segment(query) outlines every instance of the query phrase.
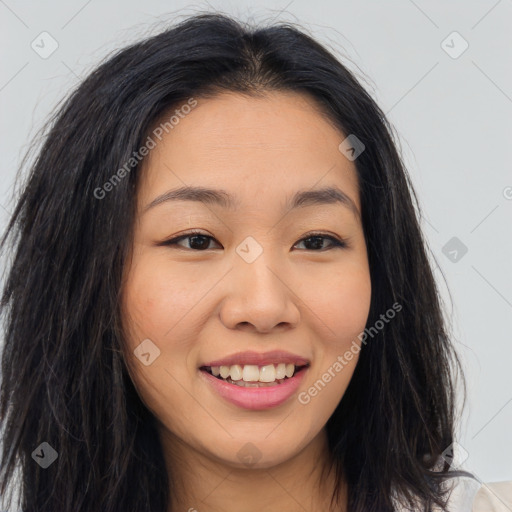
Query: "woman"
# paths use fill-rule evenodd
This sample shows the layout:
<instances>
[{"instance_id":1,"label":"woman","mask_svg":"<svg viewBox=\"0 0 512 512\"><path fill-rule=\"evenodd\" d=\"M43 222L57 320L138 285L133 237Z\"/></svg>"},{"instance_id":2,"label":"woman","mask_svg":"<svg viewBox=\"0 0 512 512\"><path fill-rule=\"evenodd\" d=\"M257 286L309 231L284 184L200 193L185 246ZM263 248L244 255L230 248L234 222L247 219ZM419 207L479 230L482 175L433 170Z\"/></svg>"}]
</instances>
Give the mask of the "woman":
<instances>
[{"instance_id":1,"label":"woman","mask_svg":"<svg viewBox=\"0 0 512 512\"><path fill-rule=\"evenodd\" d=\"M3 494L20 467L22 511L332 510L341 511L446 510L454 503L451 484L468 475L453 462L455 421L454 378L459 362L451 344L417 215L414 193L381 110L352 75L332 54L304 33L289 25L251 28L223 15L203 14L191 18L159 34L118 52L87 77L53 118L44 144L25 184L1 245L15 251L1 303L6 325L0 412L5 431L0 486Z\"/></svg>"}]
</instances>

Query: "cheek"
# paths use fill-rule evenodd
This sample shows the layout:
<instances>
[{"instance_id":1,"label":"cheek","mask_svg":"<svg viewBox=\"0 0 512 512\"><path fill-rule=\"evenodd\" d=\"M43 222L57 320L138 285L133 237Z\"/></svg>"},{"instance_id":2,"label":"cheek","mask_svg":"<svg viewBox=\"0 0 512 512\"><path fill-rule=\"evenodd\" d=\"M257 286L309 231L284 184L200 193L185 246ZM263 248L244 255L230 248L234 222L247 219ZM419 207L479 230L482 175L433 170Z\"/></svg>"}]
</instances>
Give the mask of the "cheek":
<instances>
[{"instance_id":1,"label":"cheek","mask_svg":"<svg viewBox=\"0 0 512 512\"><path fill-rule=\"evenodd\" d=\"M128 278L125 290L124 304L127 320L135 327L137 335L158 340L165 344L180 327L186 323L187 316L201 300L206 290L214 284L213 278L199 279L197 273L192 271L184 275L179 266L172 266L158 258L144 257L136 266Z\"/></svg>"},{"instance_id":2,"label":"cheek","mask_svg":"<svg viewBox=\"0 0 512 512\"><path fill-rule=\"evenodd\" d=\"M179 402L179 383L187 380L187 361L196 338L194 324L189 324L187 315L199 301L202 295L201 291L175 272L171 272L167 266L150 258L141 258L133 267L127 278L122 298L123 316L123 324L126 332L125 347L126 356L133 382L141 398L148 408L154 412L169 409L169 403ZM133 353L143 340L150 340L149 349L151 362L147 366Z\"/></svg>"},{"instance_id":3,"label":"cheek","mask_svg":"<svg viewBox=\"0 0 512 512\"><path fill-rule=\"evenodd\" d=\"M317 362L312 369L313 371L304 394L299 399L300 403L314 410L320 421L327 421L346 391L358 361L361 344L360 338L366 326L371 302L371 282L368 268L362 259L362 264L353 265L350 270L345 268L337 273L332 273L322 281L310 282L308 287L303 288L303 295L312 312L311 316L312 334L316 340L315 355ZM326 286L319 286L319 282L323 282Z\"/></svg>"},{"instance_id":4,"label":"cheek","mask_svg":"<svg viewBox=\"0 0 512 512\"><path fill-rule=\"evenodd\" d=\"M371 300L371 283L369 271L363 259L361 264L353 265L349 268L342 268L337 272L330 272L323 274L310 274L309 278L302 281L300 288L300 295L304 302L310 309L312 322L317 330L316 338L325 341L330 349L337 351L342 350L354 340L364 330L369 312Z\"/></svg>"}]
</instances>

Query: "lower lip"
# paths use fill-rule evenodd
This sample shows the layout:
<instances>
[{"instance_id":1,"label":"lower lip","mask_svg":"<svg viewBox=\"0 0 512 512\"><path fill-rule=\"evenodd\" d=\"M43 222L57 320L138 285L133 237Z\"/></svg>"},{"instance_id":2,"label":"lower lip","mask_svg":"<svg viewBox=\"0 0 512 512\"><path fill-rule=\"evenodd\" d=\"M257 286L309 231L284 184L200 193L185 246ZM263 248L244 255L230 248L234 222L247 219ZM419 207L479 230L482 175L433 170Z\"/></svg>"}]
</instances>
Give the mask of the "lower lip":
<instances>
[{"instance_id":1,"label":"lower lip","mask_svg":"<svg viewBox=\"0 0 512 512\"><path fill-rule=\"evenodd\" d=\"M220 380L204 370L198 370L209 385L211 385L216 392L229 402L239 407L251 410L259 410L268 409L279 406L285 402L296 392L300 385L308 368L304 368L290 378L285 379L283 383L272 386L260 387L243 387Z\"/></svg>"}]
</instances>

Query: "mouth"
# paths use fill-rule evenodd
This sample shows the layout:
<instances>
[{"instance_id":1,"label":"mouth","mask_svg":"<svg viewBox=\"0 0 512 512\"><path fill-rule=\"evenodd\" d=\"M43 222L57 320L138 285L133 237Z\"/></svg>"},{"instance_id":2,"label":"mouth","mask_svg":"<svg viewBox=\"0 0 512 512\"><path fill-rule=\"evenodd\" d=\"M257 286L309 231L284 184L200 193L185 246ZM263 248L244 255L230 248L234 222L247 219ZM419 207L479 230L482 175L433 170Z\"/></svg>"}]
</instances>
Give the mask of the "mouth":
<instances>
[{"instance_id":1,"label":"mouth","mask_svg":"<svg viewBox=\"0 0 512 512\"><path fill-rule=\"evenodd\" d=\"M209 374L214 378L232 385L248 388L257 388L278 386L295 377L302 372L309 368L309 363L296 365L291 363L277 363L279 364L257 365L207 366L199 367L200 370Z\"/></svg>"},{"instance_id":2,"label":"mouth","mask_svg":"<svg viewBox=\"0 0 512 512\"><path fill-rule=\"evenodd\" d=\"M252 411L258 411L272 409L288 402L298 391L308 372L309 364L299 365L290 364L280 363L276 365L267 365L263 366L251 365L216 366L201 366L198 372L203 381L212 392L216 396L236 407Z\"/></svg>"}]
</instances>

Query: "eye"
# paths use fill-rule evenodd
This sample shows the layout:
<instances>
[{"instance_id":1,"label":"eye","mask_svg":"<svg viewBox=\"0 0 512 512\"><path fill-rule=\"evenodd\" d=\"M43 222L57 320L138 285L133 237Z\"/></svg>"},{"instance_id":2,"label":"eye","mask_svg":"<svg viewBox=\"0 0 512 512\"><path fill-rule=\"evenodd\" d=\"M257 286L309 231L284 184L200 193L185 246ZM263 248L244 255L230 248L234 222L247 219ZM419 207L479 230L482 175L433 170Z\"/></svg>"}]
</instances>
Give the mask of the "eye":
<instances>
[{"instance_id":1,"label":"eye","mask_svg":"<svg viewBox=\"0 0 512 512\"><path fill-rule=\"evenodd\" d=\"M170 246L178 245L183 240L190 240L190 246L183 248L199 251L203 251L209 248L209 244L211 240L216 240L212 237L197 231L187 233L175 238L165 241L157 245Z\"/></svg>"},{"instance_id":2,"label":"eye","mask_svg":"<svg viewBox=\"0 0 512 512\"><path fill-rule=\"evenodd\" d=\"M306 237L301 239L298 243L306 242L306 245L310 245L314 248L305 250L314 250L314 252L321 252L334 248L344 248L348 247L347 241L340 239L336 238L332 236L321 233L311 233ZM331 242L330 246L326 247L327 248L323 247L325 239Z\"/></svg>"},{"instance_id":3,"label":"eye","mask_svg":"<svg viewBox=\"0 0 512 512\"><path fill-rule=\"evenodd\" d=\"M177 246L196 251L203 251L209 249L210 241L215 241L214 238L201 232L193 231L168 240L158 244L160 246ZM344 248L348 247L348 243L344 240L322 233L310 233L308 236L303 238L296 243L294 247L298 244L303 243L311 247L305 250L311 250L315 252L322 252L334 248ZM181 246L179 243L187 239L190 243L188 247ZM323 245L326 240L330 241L330 245L326 247Z\"/></svg>"}]
</instances>

